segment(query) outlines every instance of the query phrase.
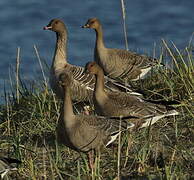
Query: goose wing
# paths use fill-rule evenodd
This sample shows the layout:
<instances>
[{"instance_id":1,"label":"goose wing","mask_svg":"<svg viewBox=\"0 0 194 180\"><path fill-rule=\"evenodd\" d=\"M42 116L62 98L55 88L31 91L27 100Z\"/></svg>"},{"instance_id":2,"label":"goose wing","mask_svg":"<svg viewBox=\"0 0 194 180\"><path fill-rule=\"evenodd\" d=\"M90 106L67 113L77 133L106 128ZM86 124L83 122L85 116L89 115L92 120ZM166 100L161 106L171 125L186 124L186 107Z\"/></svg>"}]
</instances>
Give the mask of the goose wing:
<instances>
[{"instance_id":1,"label":"goose wing","mask_svg":"<svg viewBox=\"0 0 194 180\"><path fill-rule=\"evenodd\" d=\"M82 117L79 117L83 120L82 123L83 123L82 125L86 128L94 129L94 132L99 131L97 132L101 132L101 135L104 134L104 138L107 137L106 142L106 146L107 146L114 141L121 131L125 131L130 128L134 127L134 124L127 121L130 119L134 119L137 117L128 117L128 120L126 120L123 119L118 117L119 118L114 117L114 118L109 117L111 118L100 116L88 116L82 115Z\"/></svg>"},{"instance_id":2,"label":"goose wing","mask_svg":"<svg viewBox=\"0 0 194 180\"><path fill-rule=\"evenodd\" d=\"M125 93L117 92L113 93L109 93L108 95L109 101L110 104L114 104L114 106L116 109L120 109L122 115L123 114L130 114L135 116L142 117L159 114L163 114L167 112L166 107L166 106L158 104L151 103L139 97L135 96L131 96Z\"/></svg>"},{"instance_id":3,"label":"goose wing","mask_svg":"<svg viewBox=\"0 0 194 180\"><path fill-rule=\"evenodd\" d=\"M137 53L121 49L109 49L109 51L108 51L110 55L111 56L115 56L119 59L123 61L126 66L129 65L137 66L138 67L142 69L143 69L154 66L160 63L159 62L157 59L156 59L149 56L137 54Z\"/></svg>"},{"instance_id":4,"label":"goose wing","mask_svg":"<svg viewBox=\"0 0 194 180\"><path fill-rule=\"evenodd\" d=\"M115 67L119 67L119 69L115 69L115 72L111 72L114 74L115 73L117 78L123 79L127 78L134 79L140 79L137 77L143 77L152 67L158 65L156 64L160 64L159 61L154 58L144 55L140 55L134 52L129 51L120 49L108 49L108 59L106 59L107 67L109 68L115 66Z\"/></svg>"},{"instance_id":5,"label":"goose wing","mask_svg":"<svg viewBox=\"0 0 194 180\"><path fill-rule=\"evenodd\" d=\"M86 72L85 73L85 68L78 66L68 64L68 69L71 73L74 80L75 88L78 86L84 86L86 89L94 91L95 81L95 76ZM139 93L134 91L129 84L125 84L116 80L110 78L106 76L105 77L105 87L107 90L114 91L121 91L126 92L130 94L134 94L138 96L142 96L143 95Z\"/></svg>"}]
</instances>

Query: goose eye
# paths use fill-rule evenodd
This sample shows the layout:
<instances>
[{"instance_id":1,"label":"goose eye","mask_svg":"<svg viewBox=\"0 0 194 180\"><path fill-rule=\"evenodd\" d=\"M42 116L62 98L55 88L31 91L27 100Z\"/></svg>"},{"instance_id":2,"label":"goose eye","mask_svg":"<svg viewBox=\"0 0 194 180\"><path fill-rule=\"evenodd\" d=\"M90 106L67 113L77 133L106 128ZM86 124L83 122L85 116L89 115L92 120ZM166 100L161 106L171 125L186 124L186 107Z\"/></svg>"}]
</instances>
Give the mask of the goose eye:
<instances>
[{"instance_id":1,"label":"goose eye","mask_svg":"<svg viewBox=\"0 0 194 180\"><path fill-rule=\"evenodd\" d=\"M58 24L58 21L56 21L55 24Z\"/></svg>"}]
</instances>

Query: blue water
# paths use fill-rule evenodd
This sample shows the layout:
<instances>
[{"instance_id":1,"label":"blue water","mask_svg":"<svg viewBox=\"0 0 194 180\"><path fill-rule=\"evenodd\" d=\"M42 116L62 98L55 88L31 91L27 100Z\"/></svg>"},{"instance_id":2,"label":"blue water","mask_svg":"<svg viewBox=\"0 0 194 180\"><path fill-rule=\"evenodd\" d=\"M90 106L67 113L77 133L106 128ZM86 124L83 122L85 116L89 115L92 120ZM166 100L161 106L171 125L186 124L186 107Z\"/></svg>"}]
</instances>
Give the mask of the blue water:
<instances>
[{"instance_id":1,"label":"blue water","mask_svg":"<svg viewBox=\"0 0 194 180\"><path fill-rule=\"evenodd\" d=\"M88 61L92 60L95 35L93 31L89 29L82 29L81 25L85 24L88 18L93 17L98 17L101 21L103 25L105 38L105 42L108 47L125 48L124 36L123 32L121 7L120 0L75 0L71 1L59 0L19 0L15 1L9 0L0 0L0 29L1 35L0 42L0 93L2 93L4 85L9 88L9 74L13 75L13 69L15 66L17 47L21 47L21 56L20 73L24 80L34 80L42 78L39 64L32 45L36 45L42 58L50 65L51 63L55 42L55 33L48 31L43 31L42 28L53 18L59 18L63 20L67 26L69 32L68 51L68 58L70 63L79 65L83 65ZM145 52L151 55L152 54L155 42L159 46L162 37L167 40L172 40L180 49L187 45L192 33L194 30L194 20L193 15L194 1L190 0L164 0L160 1L152 0L138 0L134 1L130 0L126 0L126 18L129 48L141 53Z\"/></svg>"}]
</instances>

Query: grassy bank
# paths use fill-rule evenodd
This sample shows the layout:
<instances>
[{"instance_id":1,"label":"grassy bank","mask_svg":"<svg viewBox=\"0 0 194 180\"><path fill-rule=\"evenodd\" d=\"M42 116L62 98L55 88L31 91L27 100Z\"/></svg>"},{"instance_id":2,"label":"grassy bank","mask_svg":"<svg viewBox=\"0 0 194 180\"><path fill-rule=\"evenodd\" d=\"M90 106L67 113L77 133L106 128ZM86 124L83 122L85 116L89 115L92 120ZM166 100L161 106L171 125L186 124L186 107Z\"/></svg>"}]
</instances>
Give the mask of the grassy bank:
<instances>
[{"instance_id":1,"label":"grassy bank","mask_svg":"<svg viewBox=\"0 0 194 180\"><path fill-rule=\"evenodd\" d=\"M10 156L20 159L23 163L19 166L19 170L11 175L12 179L31 179L35 180L44 179L105 179L110 180L115 179L120 175L121 179L188 179L194 176L194 61L192 55L192 48L188 47L180 52L173 44L169 46L163 40L163 52L159 58L165 63L166 58L172 69L161 67L154 70L148 78L133 85L137 88L140 88L144 90L146 98L152 99L169 100L177 100L180 104L176 106L181 115L175 117L162 119L150 128L135 130L126 134L122 134L119 144L119 149L117 146L105 149L96 162L97 166L95 171L92 175L88 168L86 156L65 147L58 145L55 139L55 131L56 125L59 115L60 102L55 97L45 82L38 82L43 86L36 86L32 88L28 88L19 80L18 61L16 67L16 82L13 87L13 93L9 94L5 93L6 104L0 107L0 155ZM41 61L37 53L40 65Z\"/></svg>"}]
</instances>

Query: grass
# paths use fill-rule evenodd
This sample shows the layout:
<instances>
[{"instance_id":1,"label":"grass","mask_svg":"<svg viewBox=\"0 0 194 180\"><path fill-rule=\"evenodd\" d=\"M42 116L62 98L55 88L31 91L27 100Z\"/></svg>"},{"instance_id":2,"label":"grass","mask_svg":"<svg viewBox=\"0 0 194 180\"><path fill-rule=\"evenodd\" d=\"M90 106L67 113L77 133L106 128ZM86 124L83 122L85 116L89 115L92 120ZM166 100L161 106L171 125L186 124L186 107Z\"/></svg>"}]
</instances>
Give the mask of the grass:
<instances>
[{"instance_id":1,"label":"grass","mask_svg":"<svg viewBox=\"0 0 194 180\"><path fill-rule=\"evenodd\" d=\"M157 123L151 127L129 132L120 136L118 147L104 149L97 161L97 167L93 173L90 172L87 163L87 159L85 154L80 154L66 147L61 146L56 142L55 135L55 129L59 114L60 101L56 99L54 95L46 83L46 79L43 71L44 82L39 82L42 86L38 85L32 88L26 87L19 75L19 59L20 49L18 49L18 53L16 69L16 84L13 84L12 94L5 92L6 103L0 107L0 155L8 156L20 159L22 163L19 167L18 171L11 174L11 179L27 179L31 180L48 179L70 179L74 180L95 179L104 179L110 180L119 178L123 180L132 179L190 179L194 178L194 63L192 55L192 47L186 47L183 51L178 50L174 44L170 46L163 40L164 49L165 53L161 53L161 60L167 59L173 67L173 69L169 69L158 67L147 79L139 81L133 86L143 89L147 98L151 99L170 100L175 100L181 103L176 106L181 115L175 117L162 119ZM42 68L41 59L35 46L35 52L38 58L40 65Z\"/></svg>"}]
</instances>

